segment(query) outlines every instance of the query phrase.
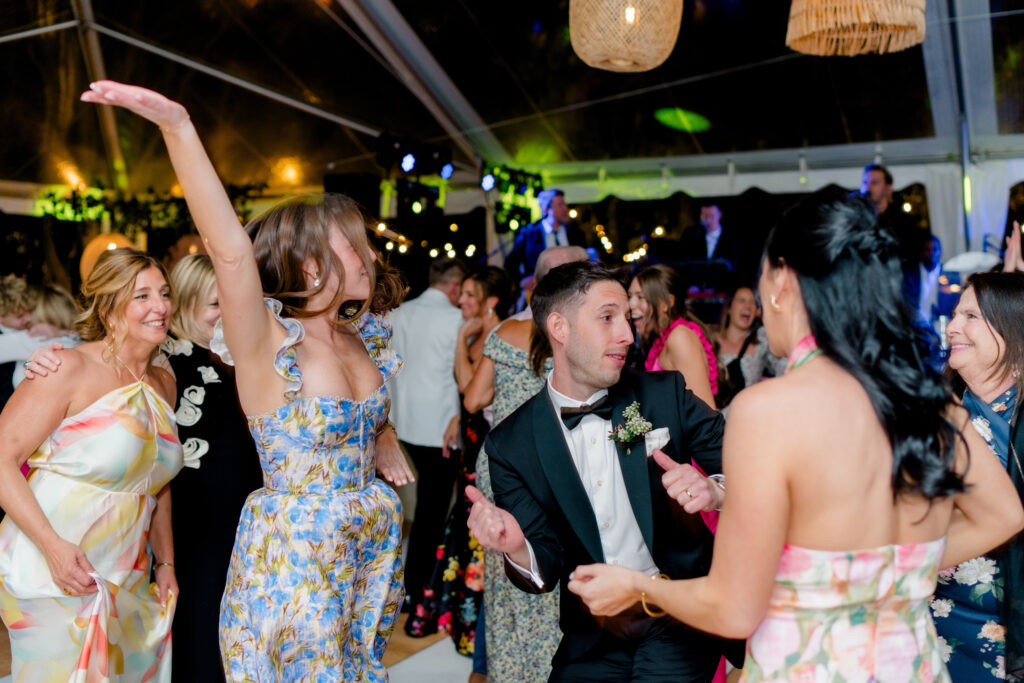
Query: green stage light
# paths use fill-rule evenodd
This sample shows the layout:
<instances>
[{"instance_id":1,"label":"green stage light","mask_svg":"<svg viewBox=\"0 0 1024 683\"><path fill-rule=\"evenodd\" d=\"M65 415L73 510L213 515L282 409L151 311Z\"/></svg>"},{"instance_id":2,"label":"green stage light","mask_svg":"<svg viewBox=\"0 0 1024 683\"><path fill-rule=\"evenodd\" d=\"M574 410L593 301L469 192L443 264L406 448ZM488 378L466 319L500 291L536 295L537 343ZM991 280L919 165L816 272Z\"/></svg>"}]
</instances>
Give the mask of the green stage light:
<instances>
[{"instance_id":1,"label":"green stage light","mask_svg":"<svg viewBox=\"0 0 1024 683\"><path fill-rule=\"evenodd\" d=\"M423 209L423 204L419 201L414 201L411 206L411 209L414 214L420 214Z\"/></svg>"},{"instance_id":2,"label":"green stage light","mask_svg":"<svg viewBox=\"0 0 1024 683\"><path fill-rule=\"evenodd\" d=\"M654 115L657 120L664 125L675 130L683 131L692 133L703 132L709 130L711 126L710 121L705 117L695 112L679 108L662 108L655 111Z\"/></svg>"}]
</instances>

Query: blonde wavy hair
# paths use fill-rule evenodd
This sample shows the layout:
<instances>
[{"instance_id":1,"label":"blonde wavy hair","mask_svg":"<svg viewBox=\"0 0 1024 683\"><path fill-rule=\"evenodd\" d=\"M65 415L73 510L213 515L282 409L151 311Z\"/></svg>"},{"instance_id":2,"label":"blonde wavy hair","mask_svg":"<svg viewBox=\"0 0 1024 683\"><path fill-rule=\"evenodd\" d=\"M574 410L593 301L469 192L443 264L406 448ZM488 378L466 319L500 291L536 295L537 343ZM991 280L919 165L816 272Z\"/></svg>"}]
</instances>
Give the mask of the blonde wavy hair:
<instances>
[{"instance_id":1,"label":"blonde wavy hair","mask_svg":"<svg viewBox=\"0 0 1024 683\"><path fill-rule=\"evenodd\" d=\"M163 264L158 260L147 254L131 248L117 248L101 254L86 281L82 284L80 297L82 312L75 321L75 331L83 341L97 341L111 335L117 324L124 322L124 311L130 299L138 274L152 267L157 268L166 280L170 282ZM111 339L111 352L115 354L125 340L123 336Z\"/></svg>"},{"instance_id":2,"label":"blonde wavy hair","mask_svg":"<svg viewBox=\"0 0 1024 683\"><path fill-rule=\"evenodd\" d=\"M38 290L27 283L24 277L8 274L0 279L0 315L17 314L33 311L38 297Z\"/></svg>"},{"instance_id":3,"label":"blonde wavy hair","mask_svg":"<svg viewBox=\"0 0 1024 683\"><path fill-rule=\"evenodd\" d=\"M75 320L79 312L77 305L69 293L62 288L54 285L43 285L39 290L38 300L31 314L31 320L32 324L44 323L52 325L63 330L71 330L75 324Z\"/></svg>"},{"instance_id":4,"label":"blonde wavy hair","mask_svg":"<svg viewBox=\"0 0 1024 683\"><path fill-rule=\"evenodd\" d=\"M177 305L170 322L170 329L177 339L205 345L210 342L204 338L195 319L196 310L206 297L212 285L216 283L215 272L210 257L204 254L191 254L181 259L172 270L170 280L171 287L175 294Z\"/></svg>"}]
</instances>

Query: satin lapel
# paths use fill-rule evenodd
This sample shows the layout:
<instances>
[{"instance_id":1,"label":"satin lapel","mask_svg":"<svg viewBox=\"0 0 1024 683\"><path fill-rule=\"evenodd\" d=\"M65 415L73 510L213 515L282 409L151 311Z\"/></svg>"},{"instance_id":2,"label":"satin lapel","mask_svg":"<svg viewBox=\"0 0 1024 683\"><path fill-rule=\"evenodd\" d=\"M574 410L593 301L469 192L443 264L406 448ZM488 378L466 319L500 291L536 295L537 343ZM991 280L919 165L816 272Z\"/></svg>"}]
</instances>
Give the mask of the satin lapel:
<instances>
[{"instance_id":1,"label":"satin lapel","mask_svg":"<svg viewBox=\"0 0 1024 683\"><path fill-rule=\"evenodd\" d=\"M649 551L653 553L653 519L650 483L645 442L642 437L629 444L615 443L626 489L636 520ZM612 422L613 428L625 423L623 412L632 403L637 400L632 391L620 384L610 390L613 406ZM642 404L639 409L642 416L646 412Z\"/></svg>"},{"instance_id":2,"label":"satin lapel","mask_svg":"<svg viewBox=\"0 0 1024 683\"><path fill-rule=\"evenodd\" d=\"M560 427L554 409L544 387L544 394L534 401L534 437L539 460L558 503L570 524L595 562L604 562L603 550L594 511L579 476Z\"/></svg>"}]
</instances>

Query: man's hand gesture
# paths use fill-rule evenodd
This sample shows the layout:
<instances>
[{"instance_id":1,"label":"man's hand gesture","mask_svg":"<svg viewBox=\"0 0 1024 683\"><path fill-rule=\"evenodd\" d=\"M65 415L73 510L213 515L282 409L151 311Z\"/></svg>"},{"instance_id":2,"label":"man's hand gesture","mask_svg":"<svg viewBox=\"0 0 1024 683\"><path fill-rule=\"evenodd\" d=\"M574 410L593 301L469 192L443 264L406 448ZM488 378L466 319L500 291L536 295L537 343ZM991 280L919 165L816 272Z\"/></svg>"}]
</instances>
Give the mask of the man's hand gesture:
<instances>
[{"instance_id":1,"label":"man's hand gesture","mask_svg":"<svg viewBox=\"0 0 1024 683\"><path fill-rule=\"evenodd\" d=\"M511 514L488 501L484 495L474 486L466 486L466 493L472 507L467 524L474 537L487 548L506 554L515 562L529 566L529 556L524 535L517 521ZM526 559L525 564L519 561L524 555Z\"/></svg>"},{"instance_id":2,"label":"man's hand gesture","mask_svg":"<svg viewBox=\"0 0 1024 683\"><path fill-rule=\"evenodd\" d=\"M713 481L702 476L698 470L691 465L677 462L660 450L654 449L652 456L657 464L666 471L662 476L662 483L670 497L683 507L685 511L692 514L701 511L712 511L720 508L724 499L724 491Z\"/></svg>"}]
</instances>

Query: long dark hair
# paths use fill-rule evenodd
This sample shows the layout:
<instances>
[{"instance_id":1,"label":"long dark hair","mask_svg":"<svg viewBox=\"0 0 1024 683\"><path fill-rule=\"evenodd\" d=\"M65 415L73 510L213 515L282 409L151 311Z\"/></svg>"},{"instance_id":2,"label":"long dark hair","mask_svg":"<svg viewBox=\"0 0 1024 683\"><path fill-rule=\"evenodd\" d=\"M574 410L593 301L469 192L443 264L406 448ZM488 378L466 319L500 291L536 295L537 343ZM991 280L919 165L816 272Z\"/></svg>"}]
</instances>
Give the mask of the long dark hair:
<instances>
[{"instance_id":1,"label":"long dark hair","mask_svg":"<svg viewBox=\"0 0 1024 683\"><path fill-rule=\"evenodd\" d=\"M928 343L913 326L910 309L903 298L897 239L885 228L878 225L874 213L859 197L832 201L810 199L788 211L769 235L765 247L765 260L770 267L788 266L796 273L813 335L821 352L853 376L864 389L889 439L893 453L891 483L894 494L917 493L930 500L964 491L963 475L955 470L955 450L959 432L946 416L954 400L948 385L922 361Z\"/></svg>"}]
</instances>

